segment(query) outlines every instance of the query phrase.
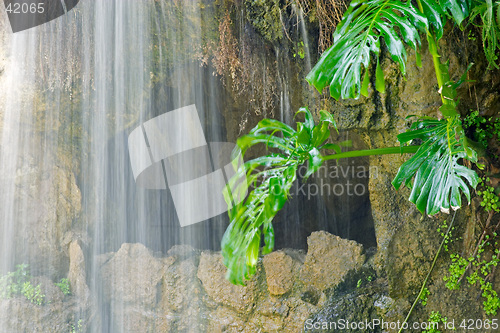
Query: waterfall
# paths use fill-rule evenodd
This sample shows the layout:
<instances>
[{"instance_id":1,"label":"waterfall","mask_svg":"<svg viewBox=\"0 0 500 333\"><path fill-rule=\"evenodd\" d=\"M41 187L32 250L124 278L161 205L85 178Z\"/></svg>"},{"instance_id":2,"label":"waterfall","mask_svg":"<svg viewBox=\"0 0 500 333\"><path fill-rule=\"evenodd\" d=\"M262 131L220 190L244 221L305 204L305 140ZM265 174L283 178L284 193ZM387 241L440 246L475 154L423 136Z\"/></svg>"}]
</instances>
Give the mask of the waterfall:
<instances>
[{"instance_id":1,"label":"waterfall","mask_svg":"<svg viewBox=\"0 0 500 333\"><path fill-rule=\"evenodd\" d=\"M170 187L158 189L143 188L136 183L132 169L134 156L129 151L129 137L134 130L147 133L146 123L170 112L194 104L205 142L233 142L263 117L276 117L292 125L294 113L311 91L302 78L311 67L313 45L302 10L295 6L288 23L290 32L271 47L249 23L243 4L235 10L212 1L104 0L81 0L76 7L50 22L16 33L11 33L7 15L2 11L0 25L0 183L0 277L11 277L0 281L0 297L2 288L27 282L42 288L44 307L38 307L34 299L16 306L24 291L17 290L0 304L0 333L23 328L29 331L78 332L197 331L204 330L213 310L200 295L201 285L196 272L199 258L191 254L196 250L219 250L222 235L229 222L226 213L182 228ZM321 197L308 201L295 192L293 201L277 218L277 248L305 247L306 238L314 228L328 229L335 216L328 212ZM67 277L73 294L62 296L55 286ZM145 140L143 154L152 154L152 146L163 144L160 137L156 143ZM289 48L299 47L301 56L292 57ZM215 153L210 150L209 163L215 168ZM280 14L280 30L287 19L285 13ZM181 130L174 142L186 141ZM22 313L33 313L34 318L24 318ZM182 264L175 266L172 260L182 260ZM190 282L178 282L187 275ZM185 289L175 290L180 283Z\"/></svg>"}]
</instances>

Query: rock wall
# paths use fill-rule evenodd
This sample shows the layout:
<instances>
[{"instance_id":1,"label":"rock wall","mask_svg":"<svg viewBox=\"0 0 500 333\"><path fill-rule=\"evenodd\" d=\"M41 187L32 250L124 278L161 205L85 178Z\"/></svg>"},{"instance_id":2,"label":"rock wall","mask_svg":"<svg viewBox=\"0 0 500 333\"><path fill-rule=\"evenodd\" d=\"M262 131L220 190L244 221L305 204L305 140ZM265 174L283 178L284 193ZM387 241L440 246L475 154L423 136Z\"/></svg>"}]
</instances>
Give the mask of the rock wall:
<instances>
[{"instance_id":1,"label":"rock wall","mask_svg":"<svg viewBox=\"0 0 500 333\"><path fill-rule=\"evenodd\" d=\"M373 319L402 320L428 271L440 241L437 226L444 217L432 218L422 217L407 200L408 190L394 191L391 182L405 156L389 155L354 161L356 165L377 166L377 177L367 178L368 194L354 203L338 198L328 198L323 201L296 205L304 212L299 222L303 234L330 226L319 226L310 212L336 211L331 215L332 229L345 230L343 223L353 217L349 229L338 233L346 238L354 238L367 246L323 232L315 232L308 238L307 253L296 250L280 250L263 257L256 276L245 287L233 286L224 279L225 270L220 253L198 250L185 246L176 246L165 254L154 254L142 244L123 244L118 251L93 258L85 250L93 242L79 233L78 218L81 213L81 195L73 173L66 162L45 163L48 167L40 167L43 156L33 156L17 171L15 182L32 178L39 187L19 187L17 201L28 203L31 209L15 212L15 216L24 216L26 224L15 237L19 239L16 257L31 258L39 282L50 303L43 305L33 304L21 297L0 301L0 324L14 332L67 332L82 319L82 330L99 331L103 326L114 332L301 332L309 319L315 322L348 319L352 321ZM414 54L410 52L406 79L388 58L383 61L388 92L380 94L372 90L369 97L353 101L337 102L313 92L304 82L308 59L313 64L318 55L312 51L310 59L292 58L301 35L296 33L291 41L281 31L282 25L293 31L291 7L276 9L282 2L271 0L253 4L249 1L238 2L228 10L239 39L244 41L241 54L244 67L236 67L240 82L225 81L221 111L230 142L264 117L273 116L291 122L293 111L308 103L311 109L323 108L334 113L343 135L352 139L356 148L375 148L397 145L396 136L409 127L408 115L435 115L439 104L433 69L433 64L423 45L422 68L415 67ZM476 63L469 75L477 81L474 89L466 85L461 91L463 97L460 111L465 115L470 108L479 108L483 115L497 114L500 107L500 75L487 71L478 43L470 43L462 32L449 28L442 42L443 58L450 59L450 71L455 78L462 75L471 59ZM471 287L453 293L446 288L441 278L449 264L444 255L439 261L429 283L430 296L427 308L418 307L413 320L427 320L430 312L438 310L450 318L484 318L479 291ZM455 243L455 250L470 252L470 239L477 233L476 202L458 211L456 237L464 239ZM65 275L70 280L73 296L63 296L53 282ZM281 227L297 216L284 213L277 222ZM267 11L271 23L255 19L262 10ZM99 281L89 281L89 267L98 271ZM309 21L305 29L317 34L317 24ZM278 235L278 244L286 246L286 234ZM317 40L312 40L308 49L315 50ZM364 240L365 231L375 234ZM243 14L248 6L250 15Z\"/></svg>"},{"instance_id":2,"label":"rock wall","mask_svg":"<svg viewBox=\"0 0 500 333\"><path fill-rule=\"evenodd\" d=\"M145 332L258 332L301 332L305 320L322 306L326 299L326 291L342 283L349 273L360 270L366 259L361 245L324 232L315 232L308 238L310 249L307 254L296 250L277 251L261 258L257 275L244 286L235 286L225 279L226 270L219 252L201 251L185 246L177 246L171 249L166 257L156 257L141 244L124 244L117 252L104 255L99 269L102 281L105 301L110 303L110 315L115 326L124 323L118 330L125 332L135 332L140 328Z\"/></svg>"},{"instance_id":3,"label":"rock wall","mask_svg":"<svg viewBox=\"0 0 500 333\"><path fill-rule=\"evenodd\" d=\"M38 277L35 282L42 281L42 289L46 297L46 304L41 305L33 304L22 296L0 301L1 312L0 325L14 332L65 332L80 319L81 327L96 331L101 327L106 327L115 332L301 332L306 319L324 306L330 291L349 281L350 277L366 269L366 258L362 245L324 232L315 232L308 239L309 251L286 250L274 252L261 258L257 275L244 286L235 286L225 279L226 270L219 252L200 251L187 246L174 246L166 256L156 256L142 244L125 244L115 253L109 253L96 258L101 294L89 297L81 251L77 241L70 244L71 259L69 277L72 289L72 296L64 296L49 278ZM101 298L101 304L108 304L107 310L101 313L97 310L95 297ZM33 320L25 320L28 313ZM109 322L103 325L109 315Z\"/></svg>"}]
</instances>

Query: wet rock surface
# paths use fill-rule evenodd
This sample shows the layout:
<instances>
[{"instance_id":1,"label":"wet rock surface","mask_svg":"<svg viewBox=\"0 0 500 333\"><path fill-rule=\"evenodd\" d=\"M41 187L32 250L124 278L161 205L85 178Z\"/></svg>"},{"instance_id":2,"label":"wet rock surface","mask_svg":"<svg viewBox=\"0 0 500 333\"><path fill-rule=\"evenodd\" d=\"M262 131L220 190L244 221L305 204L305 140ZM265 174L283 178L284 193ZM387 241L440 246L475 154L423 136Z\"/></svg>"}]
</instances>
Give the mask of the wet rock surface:
<instances>
[{"instance_id":1,"label":"wet rock surface","mask_svg":"<svg viewBox=\"0 0 500 333\"><path fill-rule=\"evenodd\" d=\"M342 270L343 274L356 274L358 267L357 262L365 261L360 246L352 241L341 240L327 233L310 236L310 252L306 257L302 251L290 250L277 251L262 258L256 276L244 286L234 286L225 279L226 270L220 253L207 251L201 252L186 246L173 248L167 256L155 256L142 244L123 244L118 251L101 255L94 260L99 272L100 279L98 287L102 292L96 295L87 284L84 267L87 260L77 240L71 242L69 246L70 266L68 274L72 295L64 295L51 279L44 277L33 278L33 282L39 283L50 303L34 304L21 297L0 301L2 323L16 331L51 332L65 332L81 319L80 324L95 329L104 325L118 332L300 332L309 317L325 306L328 292L322 290L328 287L332 291L341 279L332 279L318 289L316 279L324 279L323 275L312 276L309 282L304 275L299 275L301 268L332 275L336 267L326 262L312 262L310 257L314 254L325 254L338 250L341 244L343 248L336 256L356 259L353 264L342 261L346 266ZM95 296L110 306L102 313L95 307ZM23 319L28 314L35 320L29 323ZM74 313L81 313L77 319Z\"/></svg>"},{"instance_id":2,"label":"wet rock surface","mask_svg":"<svg viewBox=\"0 0 500 333\"><path fill-rule=\"evenodd\" d=\"M365 261L365 257L362 246L353 241L346 240L323 231L312 233L308 240L308 252L303 266L300 273L300 278L305 286L311 286L322 291L326 289L334 287L343 281L349 271L359 269Z\"/></svg>"},{"instance_id":3,"label":"wet rock surface","mask_svg":"<svg viewBox=\"0 0 500 333\"><path fill-rule=\"evenodd\" d=\"M290 291L293 286L295 271L298 265L294 260L294 259L281 250L267 255L263 258L263 262L268 290L271 295L282 295Z\"/></svg>"},{"instance_id":4,"label":"wet rock surface","mask_svg":"<svg viewBox=\"0 0 500 333\"><path fill-rule=\"evenodd\" d=\"M213 298L216 302L229 305L240 312L248 312L252 310L255 301L256 293L256 283L255 279L248 281L246 286L239 286L231 284L228 280L225 279L226 269L222 261L222 258L220 254L212 254L207 252L203 252L200 257L200 264L198 270L198 277L201 281L208 295Z\"/></svg>"}]
</instances>

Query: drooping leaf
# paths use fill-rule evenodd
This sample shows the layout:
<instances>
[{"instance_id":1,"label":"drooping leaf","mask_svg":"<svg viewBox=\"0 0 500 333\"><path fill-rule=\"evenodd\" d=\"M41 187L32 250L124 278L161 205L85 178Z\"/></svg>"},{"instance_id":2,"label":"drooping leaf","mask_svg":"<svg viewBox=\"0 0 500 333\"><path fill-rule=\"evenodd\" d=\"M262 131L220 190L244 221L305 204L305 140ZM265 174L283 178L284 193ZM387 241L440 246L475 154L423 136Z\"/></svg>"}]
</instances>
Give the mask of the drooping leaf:
<instances>
[{"instance_id":1,"label":"drooping leaf","mask_svg":"<svg viewBox=\"0 0 500 333\"><path fill-rule=\"evenodd\" d=\"M231 222L223 237L221 246L225 264L228 270L226 276L233 284L243 285L255 273L260 245L261 231L264 235L265 245L264 252L269 253L274 247L274 231L272 227L272 220L277 213L284 205L289 194L290 189L296 178L297 163L293 163L284 171L270 170L271 177L263 180L249 195L246 200L231 209L229 214Z\"/></svg>"},{"instance_id":2,"label":"drooping leaf","mask_svg":"<svg viewBox=\"0 0 500 333\"><path fill-rule=\"evenodd\" d=\"M223 237L222 244L222 252L227 269L227 277L232 283L242 285L255 273L259 252L261 237L264 241L263 254L271 252L274 247L274 230L271 222L275 216L284 206L289 196L289 192L296 178L297 167L307 161L309 175L316 171L323 162L322 156L318 149L329 149L333 147L324 144L330 135L330 126L337 127L332 115L325 111L320 111L320 121L316 124L310 111L306 108L302 108L297 114L304 114L304 122L297 122L297 131L276 120L264 119L246 135L239 138L237 142L242 154L255 145L262 144L275 151L243 163L229 181L223 196L230 207L232 203L232 194L249 193L245 200L241 200L233 207L229 209L228 214L231 222ZM342 146L346 146L348 142L342 142L334 146L340 151ZM247 181L240 181L243 177Z\"/></svg>"},{"instance_id":3,"label":"drooping leaf","mask_svg":"<svg viewBox=\"0 0 500 333\"><path fill-rule=\"evenodd\" d=\"M455 22L459 25L463 22L463 20L469 16L471 5L472 0L439 0L440 6L442 10L449 13Z\"/></svg>"},{"instance_id":4,"label":"drooping leaf","mask_svg":"<svg viewBox=\"0 0 500 333\"><path fill-rule=\"evenodd\" d=\"M385 82L383 70L381 69L378 58L377 60L376 71L376 90L381 93L385 93Z\"/></svg>"},{"instance_id":5,"label":"drooping leaf","mask_svg":"<svg viewBox=\"0 0 500 333\"><path fill-rule=\"evenodd\" d=\"M378 58L380 54L380 40L384 39L392 59L398 63L403 75L405 71L406 53L404 45L408 45L416 50L420 43L419 31L424 32L427 25L427 19L412 6L411 1L384 0L371 0L367 1L353 0L346 12L342 20L338 25L334 34L334 43L329 49L325 51L316 65L307 76L306 80L321 92L325 87L330 86L330 95L336 99L343 98L359 98L362 89L366 94L366 75L362 86L361 79L362 67L367 74L372 54ZM377 80L380 88L381 79Z\"/></svg>"},{"instance_id":6,"label":"drooping leaf","mask_svg":"<svg viewBox=\"0 0 500 333\"><path fill-rule=\"evenodd\" d=\"M411 187L410 201L414 203L422 214L433 215L441 211L448 213L459 208L462 203L460 195L464 194L470 203L470 191L468 185L475 189L480 179L474 171L464 166L459 164L460 159L467 159L475 162L477 158L476 154L465 143L465 138L459 116L438 120L421 119L412 125L409 131L398 136L398 140L404 145L414 139L419 139L423 141L415 155L401 166L393 182L396 189L400 188L403 183ZM413 177L413 185L410 184Z\"/></svg>"},{"instance_id":7,"label":"drooping leaf","mask_svg":"<svg viewBox=\"0 0 500 333\"><path fill-rule=\"evenodd\" d=\"M435 35L437 40L441 39L443 35L443 27L445 23L443 20L442 16L444 12L437 0L420 0L422 7L423 13L427 19L431 28Z\"/></svg>"}]
</instances>

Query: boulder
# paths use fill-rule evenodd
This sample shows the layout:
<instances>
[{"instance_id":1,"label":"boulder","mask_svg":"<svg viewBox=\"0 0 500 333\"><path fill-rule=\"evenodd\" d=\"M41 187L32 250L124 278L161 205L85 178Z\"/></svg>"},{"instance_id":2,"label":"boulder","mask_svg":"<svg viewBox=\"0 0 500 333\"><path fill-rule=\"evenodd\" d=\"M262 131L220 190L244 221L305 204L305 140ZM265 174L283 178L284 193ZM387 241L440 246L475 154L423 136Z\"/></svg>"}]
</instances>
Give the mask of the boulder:
<instances>
[{"instance_id":1,"label":"boulder","mask_svg":"<svg viewBox=\"0 0 500 333\"><path fill-rule=\"evenodd\" d=\"M90 292L86 282L85 260L83 252L78 242L79 241L72 241L69 247L70 266L68 274L68 279L70 283L71 292L76 296L84 303L87 301L90 295Z\"/></svg>"},{"instance_id":2,"label":"boulder","mask_svg":"<svg viewBox=\"0 0 500 333\"><path fill-rule=\"evenodd\" d=\"M256 296L256 279L249 280L246 286L237 286L230 283L225 277L227 270L223 263L222 257L220 253L211 253L207 251L201 253L197 276L200 279L207 294L216 302L233 308L239 312L249 312L253 308Z\"/></svg>"},{"instance_id":3,"label":"boulder","mask_svg":"<svg viewBox=\"0 0 500 333\"><path fill-rule=\"evenodd\" d=\"M152 256L151 251L141 244L132 244L124 243L112 258L101 267L100 272L105 296L109 301L118 303L139 305L145 309L151 309L156 303L157 288L163 275L163 269L162 262L158 259Z\"/></svg>"},{"instance_id":4,"label":"boulder","mask_svg":"<svg viewBox=\"0 0 500 333\"><path fill-rule=\"evenodd\" d=\"M263 263L266 275L267 287L270 294L275 295L281 295L285 294L292 289L294 282L294 269L296 264L292 258L283 251L277 251L264 256Z\"/></svg>"},{"instance_id":5,"label":"boulder","mask_svg":"<svg viewBox=\"0 0 500 333\"><path fill-rule=\"evenodd\" d=\"M308 252L303 266L300 273L300 278L304 285L313 287L321 291L334 287L344 280L346 276L350 271L359 269L365 261L365 257L362 246L354 241L343 239L339 237L322 231L312 233L308 240Z\"/></svg>"}]
</instances>

